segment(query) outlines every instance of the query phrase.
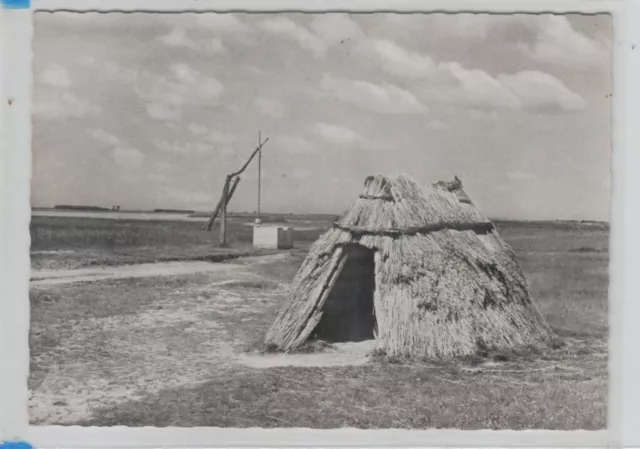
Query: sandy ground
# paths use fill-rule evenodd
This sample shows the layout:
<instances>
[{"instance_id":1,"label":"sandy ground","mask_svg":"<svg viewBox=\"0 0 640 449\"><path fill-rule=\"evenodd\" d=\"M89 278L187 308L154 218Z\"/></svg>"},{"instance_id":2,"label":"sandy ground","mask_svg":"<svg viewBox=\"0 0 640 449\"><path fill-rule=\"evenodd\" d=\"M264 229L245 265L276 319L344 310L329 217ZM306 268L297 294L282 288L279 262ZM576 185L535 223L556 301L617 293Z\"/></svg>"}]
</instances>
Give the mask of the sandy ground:
<instances>
[{"instance_id":1,"label":"sandy ground","mask_svg":"<svg viewBox=\"0 0 640 449\"><path fill-rule=\"evenodd\" d=\"M92 282L104 280L166 276L176 276L199 273L206 273L221 272L230 273L236 270L246 270L247 264L254 264L269 263L287 257L287 254L275 254L265 256L245 257L239 264L227 263L214 263L198 261L189 261L167 262L114 266L105 266L85 269L55 270L32 270L30 286L34 287L82 282Z\"/></svg>"},{"instance_id":2,"label":"sandy ground","mask_svg":"<svg viewBox=\"0 0 640 449\"><path fill-rule=\"evenodd\" d=\"M201 262L197 261L155 263L109 267L100 267L88 269L58 270L32 270L31 286L37 286L83 282L88 282L112 279L134 278L164 276L174 276L198 273L226 271L243 268L239 265Z\"/></svg>"},{"instance_id":3,"label":"sandy ground","mask_svg":"<svg viewBox=\"0 0 640 449\"><path fill-rule=\"evenodd\" d=\"M236 356L236 362L254 368L267 368L288 366L309 367L352 366L365 364L369 360L369 356L376 347L375 340L369 340L361 342L334 343L332 347L320 353L300 354L247 355L241 354Z\"/></svg>"},{"instance_id":4,"label":"sandy ground","mask_svg":"<svg viewBox=\"0 0 640 449\"><path fill-rule=\"evenodd\" d=\"M246 342L235 339L224 323L224 316L241 316L243 321L254 320L266 304L288 293L288 285L278 285L274 288L237 290L231 288L234 283L264 279L248 270L251 266L288 257L288 253L243 258L232 264L197 262L164 263L102 268L87 270L34 271L32 286L43 288L54 283L69 282L93 282L107 279L185 275L191 273L210 273L209 284L189 285L172 292L148 310L135 315L83 319L74 323L73 333L55 355L61 363L49 364L50 370L40 385L31 394L29 406L32 424L69 424L90 417L93 409L155 393L162 389L201 383L210 379L212 373L238 366L259 369L280 366L346 366L366 363L375 341L340 344L321 353L292 355L288 354L264 355L246 353ZM40 357L52 357L51 353Z\"/></svg>"}]
</instances>

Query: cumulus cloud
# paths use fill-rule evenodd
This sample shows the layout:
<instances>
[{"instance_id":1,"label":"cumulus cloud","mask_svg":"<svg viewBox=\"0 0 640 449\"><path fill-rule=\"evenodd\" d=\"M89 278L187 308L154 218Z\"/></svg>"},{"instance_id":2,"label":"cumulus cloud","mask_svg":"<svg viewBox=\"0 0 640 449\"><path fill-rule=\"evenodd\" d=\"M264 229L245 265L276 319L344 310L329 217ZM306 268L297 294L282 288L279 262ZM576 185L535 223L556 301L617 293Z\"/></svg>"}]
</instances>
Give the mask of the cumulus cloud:
<instances>
[{"instance_id":1,"label":"cumulus cloud","mask_svg":"<svg viewBox=\"0 0 640 449\"><path fill-rule=\"evenodd\" d=\"M404 78L417 79L424 79L432 77L436 72L437 67L434 61L428 56L408 50L404 48L392 41L383 39L374 39L364 41L359 45L358 50L365 58L375 58L379 60L381 68L388 73Z\"/></svg>"},{"instance_id":2,"label":"cumulus cloud","mask_svg":"<svg viewBox=\"0 0 640 449\"><path fill-rule=\"evenodd\" d=\"M66 88L71 86L71 81L67 71L65 68L57 64L53 64L43 71L40 77L41 83L52 86L57 87L61 87Z\"/></svg>"},{"instance_id":3,"label":"cumulus cloud","mask_svg":"<svg viewBox=\"0 0 640 449\"><path fill-rule=\"evenodd\" d=\"M422 81L426 87L420 89L420 96L423 100L483 108L534 109L578 110L585 107L586 103L580 96L569 89L558 79L549 74L537 71L524 71L513 74L501 74L495 77L480 69L467 69L457 62L436 62L427 55L405 49L396 43L388 40L377 39L367 42L360 47L360 51L368 54L378 62L383 70L400 78ZM356 86L355 81L349 92L344 89L339 89L343 96L353 99L357 97L361 103L365 99L358 97L358 92L367 90L362 82ZM413 96L411 92L405 91L409 95Z\"/></svg>"},{"instance_id":4,"label":"cumulus cloud","mask_svg":"<svg viewBox=\"0 0 640 449\"><path fill-rule=\"evenodd\" d=\"M476 121L483 121L494 120L499 118L499 114L495 110L491 111L471 109L467 110L467 114L471 120Z\"/></svg>"},{"instance_id":5,"label":"cumulus cloud","mask_svg":"<svg viewBox=\"0 0 640 449\"><path fill-rule=\"evenodd\" d=\"M485 39L493 28L504 20L504 16L488 14L464 13L449 14L443 13L435 13L423 16L410 14L385 14L381 24L378 28L381 34L397 35L406 35L408 39L413 39L416 33L424 33L427 29L435 38L452 38L465 41L475 41Z\"/></svg>"},{"instance_id":6,"label":"cumulus cloud","mask_svg":"<svg viewBox=\"0 0 640 449\"><path fill-rule=\"evenodd\" d=\"M235 137L231 134L223 132L216 130L210 130L205 136L207 140L217 143L231 143L235 141Z\"/></svg>"},{"instance_id":7,"label":"cumulus cloud","mask_svg":"<svg viewBox=\"0 0 640 449\"><path fill-rule=\"evenodd\" d=\"M537 71L522 71L512 75L508 75L502 74L497 77L498 81L517 96L525 107L533 109L551 109L580 110L585 108L587 103L581 96L568 89L562 81L549 74Z\"/></svg>"},{"instance_id":8,"label":"cumulus cloud","mask_svg":"<svg viewBox=\"0 0 640 449\"><path fill-rule=\"evenodd\" d=\"M180 118L182 114L182 106L191 104L208 106L223 93L224 87L215 77L208 75L206 76L186 64L181 63L172 65L167 74L160 75L154 74L148 74L136 84L136 90L139 96L148 102L147 111L151 117L161 120L174 120Z\"/></svg>"},{"instance_id":9,"label":"cumulus cloud","mask_svg":"<svg viewBox=\"0 0 640 449\"><path fill-rule=\"evenodd\" d=\"M176 27L169 33L160 37L159 40L164 44L171 47L182 47L201 50L202 51L216 54L220 54L226 51L221 39L217 38L210 39L210 38L196 40L188 36L187 32L182 27Z\"/></svg>"},{"instance_id":10,"label":"cumulus cloud","mask_svg":"<svg viewBox=\"0 0 640 449\"><path fill-rule=\"evenodd\" d=\"M300 167L295 167L291 172L291 176L295 179L302 180L306 179L310 177L312 173L310 170L299 168Z\"/></svg>"},{"instance_id":11,"label":"cumulus cloud","mask_svg":"<svg viewBox=\"0 0 640 449\"><path fill-rule=\"evenodd\" d=\"M280 135L282 136L276 136L270 140L271 145L275 146L279 149L281 149L286 152L295 154L297 153L302 154L307 153L311 153L315 151L315 147L310 143L302 137L296 136Z\"/></svg>"},{"instance_id":12,"label":"cumulus cloud","mask_svg":"<svg viewBox=\"0 0 640 449\"><path fill-rule=\"evenodd\" d=\"M33 103L32 108L33 114L40 117L52 119L58 119L77 118L97 115L102 111L102 107L66 91L57 91L49 96L48 100L38 100Z\"/></svg>"},{"instance_id":13,"label":"cumulus cloud","mask_svg":"<svg viewBox=\"0 0 640 449\"><path fill-rule=\"evenodd\" d=\"M355 105L382 114L410 114L426 112L426 108L420 102L412 93L397 86L388 83L382 84L377 84L362 80L351 80L336 78L327 74L323 77L322 84L322 88L325 93L338 100Z\"/></svg>"},{"instance_id":14,"label":"cumulus cloud","mask_svg":"<svg viewBox=\"0 0 640 449\"><path fill-rule=\"evenodd\" d=\"M532 21L532 25L536 28L537 36L533 43L521 43L520 47L524 54L539 62L581 68L600 66L607 58L609 50L603 41L590 38L574 29L566 16L558 15L547 15L539 17L537 21Z\"/></svg>"},{"instance_id":15,"label":"cumulus cloud","mask_svg":"<svg viewBox=\"0 0 640 449\"><path fill-rule=\"evenodd\" d=\"M236 140L234 135L214 129L210 129L210 127L196 123L190 123L187 127L191 133L192 133L196 136L201 137L212 142L217 143L222 143L226 144L234 142Z\"/></svg>"},{"instance_id":16,"label":"cumulus cloud","mask_svg":"<svg viewBox=\"0 0 640 449\"><path fill-rule=\"evenodd\" d=\"M364 37L364 33L354 20L350 18L348 14L318 14L312 19L309 29L303 26L297 24L291 19L284 17L278 17L266 19L261 23L262 29L274 35L280 36L291 40L295 42L302 48L311 52L317 57L323 56L330 48L351 39L360 38Z\"/></svg>"},{"instance_id":17,"label":"cumulus cloud","mask_svg":"<svg viewBox=\"0 0 640 449\"><path fill-rule=\"evenodd\" d=\"M109 145L114 146L119 144L119 139L115 136L101 129L90 129L89 132L90 137L99 142Z\"/></svg>"},{"instance_id":18,"label":"cumulus cloud","mask_svg":"<svg viewBox=\"0 0 640 449\"><path fill-rule=\"evenodd\" d=\"M512 172L506 173L506 175L509 179L514 180L524 181L525 180L533 180L538 178L533 174L520 171L515 171L517 172Z\"/></svg>"},{"instance_id":19,"label":"cumulus cloud","mask_svg":"<svg viewBox=\"0 0 640 449\"><path fill-rule=\"evenodd\" d=\"M181 118L182 112L180 108L174 105L169 104L157 103L149 103L146 108L149 115L153 118L159 120L177 120Z\"/></svg>"},{"instance_id":20,"label":"cumulus cloud","mask_svg":"<svg viewBox=\"0 0 640 449\"><path fill-rule=\"evenodd\" d=\"M272 99L262 98L258 98L253 101L255 105L261 113L276 118L282 117L284 113L284 108L283 104L278 101Z\"/></svg>"},{"instance_id":21,"label":"cumulus cloud","mask_svg":"<svg viewBox=\"0 0 640 449\"><path fill-rule=\"evenodd\" d=\"M446 130L450 128L447 124L440 120L435 119L429 122L428 127L429 129L441 131L439 130Z\"/></svg>"},{"instance_id":22,"label":"cumulus cloud","mask_svg":"<svg viewBox=\"0 0 640 449\"><path fill-rule=\"evenodd\" d=\"M210 146L199 142L180 142L170 141L158 138L153 138L152 143L158 150L179 154L205 153L213 151Z\"/></svg>"},{"instance_id":23,"label":"cumulus cloud","mask_svg":"<svg viewBox=\"0 0 640 449\"><path fill-rule=\"evenodd\" d=\"M320 40L328 47L338 44L350 39L360 38L364 36L363 31L356 22L352 20L348 14L338 14L331 13L327 14L321 14L315 15L310 25L311 29Z\"/></svg>"},{"instance_id":24,"label":"cumulus cloud","mask_svg":"<svg viewBox=\"0 0 640 449\"><path fill-rule=\"evenodd\" d=\"M315 134L321 137L325 140L331 143L346 145L361 144L365 143L366 139L358 133L346 127L323 123L319 123L314 126L313 130Z\"/></svg>"},{"instance_id":25,"label":"cumulus cloud","mask_svg":"<svg viewBox=\"0 0 640 449\"><path fill-rule=\"evenodd\" d=\"M251 28L239 19L237 15L231 14L210 13L196 14L196 20L198 27L213 31L216 34L247 34L252 32Z\"/></svg>"},{"instance_id":26,"label":"cumulus cloud","mask_svg":"<svg viewBox=\"0 0 640 449\"><path fill-rule=\"evenodd\" d=\"M448 72L457 83L454 92L462 97L461 99L470 102L471 104L495 107L517 108L521 106L519 98L497 80L486 72L479 69L475 69L467 70L457 63L441 64L441 70Z\"/></svg>"},{"instance_id":27,"label":"cumulus cloud","mask_svg":"<svg viewBox=\"0 0 640 449\"><path fill-rule=\"evenodd\" d=\"M215 38L210 40L209 45L210 49L215 53L221 54L226 52L226 50L221 39L220 39Z\"/></svg>"},{"instance_id":28,"label":"cumulus cloud","mask_svg":"<svg viewBox=\"0 0 640 449\"><path fill-rule=\"evenodd\" d=\"M136 168L142 165L146 156L143 153L136 149L132 148L115 148L113 151L113 156L116 163L120 166L124 168Z\"/></svg>"},{"instance_id":29,"label":"cumulus cloud","mask_svg":"<svg viewBox=\"0 0 640 449\"><path fill-rule=\"evenodd\" d=\"M188 37L184 29L179 27L176 27L169 33L160 37L160 41L166 45L170 46L179 47L194 47L196 46L195 42Z\"/></svg>"},{"instance_id":30,"label":"cumulus cloud","mask_svg":"<svg viewBox=\"0 0 640 449\"><path fill-rule=\"evenodd\" d=\"M203 136L207 134L208 132L208 127L197 123L189 123L188 128L194 135L199 136Z\"/></svg>"},{"instance_id":31,"label":"cumulus cloud","mask_svg":"<svg viewBox=\"0 0 640 449\"><path fill-rule=\"evenodd\" d=\"M422 90L421 98L447 103L483 108L523 109L541 111L545 110L562 111L572 111L584 109L587 102L579 95L571 90L559 79L547 73L536 71L522 71L512 74L500 74L494 77L486 72L478 69L466 69L458 63L440 63L438 67L440 79L450 79L443 84L431 83Z\"/></svg>"},{"instance_id":32,"label":"cumulus cloud","mask_svg":"<svg viewBox=\"0 0 640 449\"><path fill-rule=\"evenodd\" d=\"M297 24L288 18L281 16L277 16L262 21L261 28L270 33L290 39L298 43L304 49L309 50L317 56L323 55L327 47L319 37L312 33L306 28Z\"/></svg>"}]
</instances>

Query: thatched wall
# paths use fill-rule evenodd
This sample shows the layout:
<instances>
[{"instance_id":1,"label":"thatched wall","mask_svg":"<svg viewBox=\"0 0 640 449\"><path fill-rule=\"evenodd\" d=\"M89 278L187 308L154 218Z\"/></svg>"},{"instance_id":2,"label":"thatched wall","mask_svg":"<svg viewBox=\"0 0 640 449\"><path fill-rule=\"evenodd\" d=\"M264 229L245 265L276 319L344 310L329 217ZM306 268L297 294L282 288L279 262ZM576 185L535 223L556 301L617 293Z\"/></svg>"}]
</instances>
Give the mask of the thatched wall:
<instances>
[{"instance_id":1,"label":"thatched wall","mask_svg":"<svg viewBox=\"0 0 640 449\"><path fill-rule=\"evenodd\" d=\"M539 342L551 336L550 329L536 309L512 251L471 202L466 201L461 185L442 185L423 190L407 177L390 180L377 176L367 180L365 191L354 207L315 243L296 276L291 297L266 335L265 342L285 351L295 349L311 336L323 316L323 307L346 261L346 245L356 243L375 251L375 289L374 299L378 346L389 354L419 357L445 357L470 354L489 347L503 348ZM399 232L389 233L390 228Z\"/></svg>"}]
</instances>

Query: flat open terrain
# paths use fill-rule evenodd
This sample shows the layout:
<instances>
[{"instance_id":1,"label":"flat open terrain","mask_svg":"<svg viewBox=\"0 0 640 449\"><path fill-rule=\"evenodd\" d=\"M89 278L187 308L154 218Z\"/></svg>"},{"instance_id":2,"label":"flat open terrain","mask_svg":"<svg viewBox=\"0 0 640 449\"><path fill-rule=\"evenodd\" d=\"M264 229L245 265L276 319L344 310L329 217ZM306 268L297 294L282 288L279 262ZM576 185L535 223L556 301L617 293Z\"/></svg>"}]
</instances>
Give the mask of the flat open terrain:
<instances>
[{"instance_id":1,"label":"flat open terrain","mask_svg":"<svg viewBox=\"0 0 640 449\"><path fill-rule=\"evenodd\" d=\"M544 349L527 348L514 353L490 353L482 357L446 361L408 361L372 355L370 343L344 344L318 352L295 355L259 355L254 351L288 293L289 285L311 242L327 227L333 217L285 217L296 229L296 250L254 253L250 246L250 218L236 217L230 221L230 248L216 248L217 226L211 234L200 230L203 222L39 216L32 221L31 353L30 408L32 424L160 426L307 427L518 429L601 429L606 427L607 356L608 228L594 224L497 223L502 237L514 247L539 308L564 344Z\"/></svg>"}]
</instances>

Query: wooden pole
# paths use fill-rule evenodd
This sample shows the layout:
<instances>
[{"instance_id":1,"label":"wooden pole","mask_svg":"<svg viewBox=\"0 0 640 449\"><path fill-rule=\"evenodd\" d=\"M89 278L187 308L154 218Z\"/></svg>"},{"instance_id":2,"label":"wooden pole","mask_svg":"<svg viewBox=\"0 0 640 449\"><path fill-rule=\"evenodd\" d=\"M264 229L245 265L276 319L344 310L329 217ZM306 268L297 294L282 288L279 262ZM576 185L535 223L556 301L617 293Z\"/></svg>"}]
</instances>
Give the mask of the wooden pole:
<instances>
[{"instance_id":1,"label":"wooden pole","mask_svg":"<svg viewBox=\"0 0 640 449\"><path fill-rule=\"evenodd\" d=\"M260 152L262 147L269 139L267 138L264 142L260 142L257 148L253 152L249 158L241 168L241 169L236 172L227 175L223 190L220 207L216 207L206 227L206 229L210 230L218 210L218 208L221 212L220 235L220 246L226 246L226 211L230 198L230 194L232 194L239 179L238 177L235 182L234 187L230 193L230 185L232 179L243 173L256 154Z\"/></svg>"},{"instance_id":2,"label":"wooden pole","mask_svg":"<svg viewBox=\"0 0 640 449\"><path fill-rule=\"evenodd\" d=\"M239 175L244 172L244 171L255 156L261 149L264 144L266 144L269 139L268 137L264 142L261 142L251 155L250 157L240 170L229 175L231 176L235 176Z\"/></svg>"},{"instance_id":3,"label":"wooden pole","mask_svg":"<svg viewBox=\"0 0 640 449\"><path fill-rule=\"evenodd\" d=\"M228 202L229 186L231 180L231 176L227 176L224 186L223 190L221 211L220 232L220 246L226 246L226 211Z\"/></svg>"},{"instance_id":4,"label":"wooden pole","mask_svg":"<svg viewBox=\"0 0 640 449\"><path fill-rule=\"evenodd\" d=\"M261 134L259 130L259 137L258 144L260 149L258 153L258 197L257 214L257 218L260 219L260 210L261 190L261 155L262 153L261 149L262 147L261 142Z\"/></svg>"},{"instance_id":5,"label":"wooden pole","mask_svg":"<svg viewBox=\"0 0 640 449\"><path fill-rule=\"evenodd\" d=\"M215 220L222 206L222 195L216 207L212 213L207 224L202 228L207 231L211 231ZM227 201L227 205L228 205L233 195L240 180L240 177L235 177L231 186L228 194Z\"/></svg>"}]
</instances>

